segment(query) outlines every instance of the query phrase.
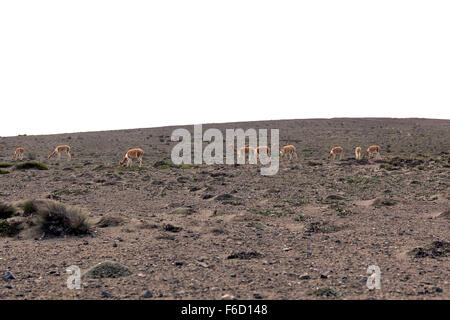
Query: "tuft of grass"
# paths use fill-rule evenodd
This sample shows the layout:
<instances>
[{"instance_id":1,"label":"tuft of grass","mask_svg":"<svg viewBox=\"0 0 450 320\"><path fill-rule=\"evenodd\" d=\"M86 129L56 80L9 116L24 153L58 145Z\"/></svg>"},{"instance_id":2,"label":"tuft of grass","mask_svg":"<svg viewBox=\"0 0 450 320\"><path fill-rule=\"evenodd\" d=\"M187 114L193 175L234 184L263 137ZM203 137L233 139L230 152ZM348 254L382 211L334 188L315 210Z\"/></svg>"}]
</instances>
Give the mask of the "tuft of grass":
<instances>
[{"instance_id":1,"label":"tuft of grass","mask_svg":"<svg viewBox=\"0 0 450 320\"><path fill-rule=\"evenodd\" d=\"M9 171L1 169L0 170L0 174L9 174Z\"/></svg>"},{"instance_id":2,"label":"tuft of grass","mask_svg":"<svg viewBox=\"0 0 450 320\"><path fill-rule=\"evenodd\" d=\"M13 222L11 223L6 220L0 220L0 236L14 237L15 236L22 230L22 227L20 222Z\"/></svg>"},{"instance_id":3,"label":"tuft of grass","mask_svg":"<svg viewBox=\"0 0 450 320\"><path fill-rule=\"evenodd\" d=\"M106 261L93 267L86 272L82 277L85 278L101 279L106 278L113 278L126 277L131 275L132 271L126 266L116 262L110 261Z\"/></svg>"},{"instance_id":4,"label":"tuft of grass","mask_svg":"<svg viewBox=\"0 0 450 320\"><path fill-rule=\"evenodd\" d=\"M38 212L38 210L37 206L38 200L26 200L19 204L20 207L22 208L24 216L28 216Z\"/></svg>"},{"instance_id":5,"label":"tuft of grass","mask_svg":"<svg viewBox=\"0 0 450 320\"><path fill-rule=\"evenodd\" d=\"M321 221L319 222L312 222L305 226L305 232L312 233L331 233L339 231L344 227L337 226L333 224L329 223L325 221Z\"/></svg>"},{"instance_id":6,"label":"tuft of grass","mask_svg":"<svg viewBox=\"0 0 450 320\"><path fill-rule=\"evenodd\" d=\"M153 164L153 168L154 167L158 169L165 169L169 168L173 166L172 164L164 160L161 160L156 162Z\"/></svg>"},{"instance_id":7,"label":"tuft of grass","mask_svg":"<svg viewBox=\"0 0 450 320\"><path fill-rule=\"evenodd\" d=\"M399 167L393 166L389 164L380 164L380 168L389 171L399 170L401 168Z\"/></svg>"},{"instance_id":8,"label":"tuft of grass","mask_svg":"<svg viewBox=\"0 0 450 320\"><path fill-rule=\"evenodd\" d=\"M120 225L123 224L124 220L124 219L120 217L110 216L103 216L97 224L98 227L102 228L111 227L115 227Z\"/></svg>"},{"instance_id":9,"label":"tuft of grass","mask_svg":"<svg viewBox=\"0 0 450 320\"><path fill-rule=\"evenodd\" d=\"M371 204L376 207L387 206L393 206L397 204L397 201L392 199L378 198Z\"/></svg>"},{"instance_id":10,"label":"tuft of grass","mask_svg":"<svg viewBox=\"0 0 450 320\"><path fill-rule=\"evenodd\" d=\"M6 219L11 217L16 214L16 209L13 205L6 203L0 201L0 219Z\"/></svg>"},{"instance_id":11,"label":"tuft of grass","mask_svg":"<svg viewBox=\"0 0 450 320\"><path fill-rule=\"evenodd\" d=\"M340 295L338 291L335 289L331 287L320 287L322 288L317 288L314 292L315 295L319 297L337 297Z\"/></svg>"},{"instance_id":12,"label":"tuft of grass","mask_svg":"<svg viewBox=\"0 0 450 320\"><path fill-rule=\"evenodd\" d=\"M418 247L411 250L406 254L410 256L411 256L415 258L422 258L429 257L431 258L444 257L450 254L450 243L445 241L432 241L434 242L428 244L423 247Z\"/></svg>"},{"instance_id":13,"label":"tuft of grass","mask_svg":"<svg viewBox=\"0 0 450 320\"><path fill-rule=\"evenodd\" d=\"M88 220L87 212L77 207L67 206L52 200L28 200L23 203L22 206L24 210L24 215L28 215L32 214L38 216L38 224L41 231L48 235L54 236L75 235L82 235L90 233L91 226Z\"/></svg>"},{"instance_id":14,"label":"tuft of grass","mask_svg":"<svg viewBox=\"0 0 450 320\"><path fill-rule=\"evenodd\" d=\"M281 212L268 210L262 210L252 209L251 212L255 214L266 216L270 216L272 215L277 217L281 217L283 214Z\"/></svg>"},{"instance_id":15,"label":"tuft of grass","mask_svg":"<svg viewBox=\"0 0 450 320\"><path fill-rule=\"evenodd\" d=\"M188 164L185 164L180 166L182 167L180 168L185 169L197 168L200 166L197 164L192 165Z\"/></svg>"},{"instance_id":16,"label":"tuft of grass","mask_svg":"<svg viewBox=\"0 0 450 320\"><path fill-rule=\"evenodd\" d=\"M353 215L353 212L350 210L339 207L337 207L336 210L338 213L336 214L340 217L343 217L351 215Z\"/></svg>"},{"instance_id":17,"label":"tuft of grass","mask_svg":"<svg viewBox=\"0 0 450 320\"><path fill-rule=\"evenodd\" d=\"M7 168L12 166L12 164L8 163L0 163L0 168Z\"/></svg>"},{"instance_id":18,"label":"tuft of grass","mask_svg":"<svg viewBox=\"0 0 450 320\"><path fill-rule=\"evenodd\" d=\"M171 167L169 164L163 164L165 165L161 165L156 168L160 169L167 169Z\"/></svg>"},{"instance_id":19,"label":"tuft of grass","mask_svg":"<svg viewBox=\"0 0 450 320\"><path fill-rule=\"evenodd\" d=\"M48 168L45 164L38 162L30 161L28 162L23 162L16 165L16 169L21 170L31 169L44 170L48 170Z\"/></svg>"}]
</instances>

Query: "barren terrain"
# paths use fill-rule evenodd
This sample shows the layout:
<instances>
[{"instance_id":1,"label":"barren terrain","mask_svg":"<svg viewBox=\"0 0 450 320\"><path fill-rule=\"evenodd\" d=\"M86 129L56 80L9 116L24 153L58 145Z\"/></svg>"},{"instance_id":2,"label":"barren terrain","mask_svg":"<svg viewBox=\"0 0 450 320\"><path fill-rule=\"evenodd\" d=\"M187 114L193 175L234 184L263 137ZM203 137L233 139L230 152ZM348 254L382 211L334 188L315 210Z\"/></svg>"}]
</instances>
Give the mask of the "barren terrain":
<instances>
[{"instance_id":1,"label":"barren terrain","mask_svg":"<svg viewBox=\"0 0 450 320\"><path fill-rule=\"evenodd\" d=\"M294 144L300 157L299 161L283 161L276 176L261 176L257 165L172 166L170 159L171 148L177 143L169 141L174 127L37 136L0 137L0 162L14 164L0 173L0 200L10 203L30 199L51 199L88 210L93 227L91 235L84 236L50 237L0 236L0 299L220 299L226 294L241 299L450 299L449 211L450 207L450 121L418 119L317 119L207 125L203 128L280 128L280 145ZM81 290L71 290L66 287L66 268L76 264L83 272L103 261L118 262L128 267L133 274L118 278L83 278ZM46 164L50 170L17 170L11 156L18 145L25 148L25 160L32 159ZM127 149L140 146L145 152L143 168L121 168L117 166ZM353 151L355 145L365 148L373 144L380 145L382 160L355 161ZM366 285L368 265L378 265L381 271L381 289L370 291ZM53 148L62 144L72 145L72 162L47 158ZM344 159L339 162L326 160L330 148L338 145L345 149Z\"/></svg>"}]
</instances>

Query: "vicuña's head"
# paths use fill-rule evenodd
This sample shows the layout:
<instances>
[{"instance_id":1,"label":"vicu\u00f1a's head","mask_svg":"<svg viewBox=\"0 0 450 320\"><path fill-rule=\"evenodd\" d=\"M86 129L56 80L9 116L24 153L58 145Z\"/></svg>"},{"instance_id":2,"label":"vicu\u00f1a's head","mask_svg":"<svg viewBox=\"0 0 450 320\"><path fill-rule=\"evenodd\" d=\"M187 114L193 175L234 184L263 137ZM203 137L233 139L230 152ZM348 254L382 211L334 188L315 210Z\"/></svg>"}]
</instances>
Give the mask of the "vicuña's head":
<instances>
[{"instance_id":1,"label":"vicu\u00f1a's head","mask_svg":"<svg viewBox=\"0 0 450 320\"><path fill-rule=\"evenodd\" d=\"M118 166L123 166L124 162L125 164L126 158L127 157L123 158L119 163Z\"/></svg>"}]
</instances>

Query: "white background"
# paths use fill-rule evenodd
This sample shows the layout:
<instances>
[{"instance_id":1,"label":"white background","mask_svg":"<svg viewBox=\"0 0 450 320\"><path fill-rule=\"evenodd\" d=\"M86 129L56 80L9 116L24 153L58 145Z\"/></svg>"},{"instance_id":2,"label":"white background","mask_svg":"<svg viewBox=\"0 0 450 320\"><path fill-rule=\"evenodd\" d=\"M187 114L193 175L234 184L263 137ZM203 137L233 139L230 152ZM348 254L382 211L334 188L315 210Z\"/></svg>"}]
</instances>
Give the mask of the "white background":
<instances>
[{"instance_id":1,"label":"white background","mask_svg":"<svg viewBox=\"0 0 450 320\"><path fill-rule=\"evenodd\" d=\"M109 0L45 1L0 1L0 135L55 133L229 121L335 117L421 117L450 119L450 1L379 0L331 1L198 0L118 1Z\"/></svg>"}]
</instances>

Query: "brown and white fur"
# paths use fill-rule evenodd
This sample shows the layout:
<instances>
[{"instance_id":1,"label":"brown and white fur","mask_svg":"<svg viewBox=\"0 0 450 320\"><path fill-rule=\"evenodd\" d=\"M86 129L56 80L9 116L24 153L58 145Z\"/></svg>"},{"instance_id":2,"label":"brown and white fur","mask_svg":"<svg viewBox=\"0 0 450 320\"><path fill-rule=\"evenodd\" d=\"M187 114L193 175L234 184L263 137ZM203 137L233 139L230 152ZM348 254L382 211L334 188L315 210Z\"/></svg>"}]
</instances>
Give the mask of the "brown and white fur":
<instances>
[{"instance_id":1,"label":"brown and white fur","mask_svg":"<svg viewBox=\"0 0 450 320\"><path fill-rule=\"evenodd\" d=\"M380 159L381 159L380 152L380 147L376 145L373 145L369 147L363 155L362 158L368 157L370 159L372 155L375 155L375 158Z\"/></svg>"},{"instance_id":2,"label":"brown and white fur","mask_svg":"<svg viewBox=\"0 0 450 320\"><path fill-rule=\"evenodd\" d=\"M142 149L138 148L133 148L135 149L130 149L125 155L122 161L119 162L119 166L123 166L124 163L127 162L126 167L131 167L132 163L132 159L135 158L138 160L139 160L139 167L142 167L142 159L144 152Z\"/></svg>"},{"instance_id":3,"label":"brown and white fur","mask_svg":"<svg viewBox=\"0 0 450 320\"><path fill-rule=\"evenodd\" d=\"M15 151L14 155L13 160L16 160L17 158L21 160L23 160L24 150L24 148L20 147L18 147Z\"/></svg>"},{"instance_id":4,"label":"brown and white fur","mask_svg":"<svg viewBox=\"0 0 450 320\"><path fill-rule=\"evenodd\" d=\"M333 147L330 152L328 159L333 158L331 159L335 160L337 155L339 154L339 160L341 160L343 156L343 148L341 147Z\"/></svg>"},{"instance_id":5,"label":"brown and white fur","mask_svg":"<svg viewBox=\"0 0 450 320\"><path fill-rule=\"evenodd\" d=\"M355 156L356 160L360 160L361 158L361 146L360 148L359 146L355 148Z\"/></svg>"},{"instance_id":6,"label":"brown and white fur","mask_svg":"<svg viewBox=\"0 0 450 320\"><path fill-rule=\"evenodd\" d=\"M61 146L57 146L54 150L48 157L48 159L52 158L56 153L57 155L57 159L60 160L61 158L61 153L64 152L66 153L67 157L67 161L70 161L71 159L71 155L70 153L71 147L67 145L59 145Z\"/></svg>"},{"instance_id":7,"label":"brown and white fur","mask_svg":"<svg viewBox=\"0 0 450 320\"><path fill-rule=\"evenodd\" d=\"M295 155L296 160L298 160L298 156L296 151L296 147L292 145L288 145L281 148L280 149L280 153L281 159L286 158L289 154L289 160L291 160Z\"/></svg>"}]
</instances>

